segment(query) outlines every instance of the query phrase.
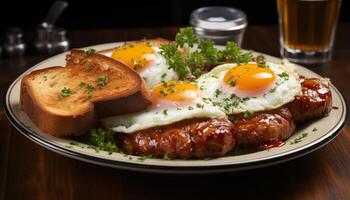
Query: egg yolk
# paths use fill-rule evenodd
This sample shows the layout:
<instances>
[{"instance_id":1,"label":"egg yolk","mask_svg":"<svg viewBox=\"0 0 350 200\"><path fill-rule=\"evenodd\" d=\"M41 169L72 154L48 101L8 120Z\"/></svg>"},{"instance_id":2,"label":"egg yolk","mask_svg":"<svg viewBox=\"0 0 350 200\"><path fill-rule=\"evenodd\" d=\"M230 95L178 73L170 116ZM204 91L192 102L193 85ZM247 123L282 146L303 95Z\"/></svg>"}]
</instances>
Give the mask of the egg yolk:
<instances>
[{"instance_id":1,"label":"egg yolk","mask_svg":"<svg viewBox=\"0 0 350 200\"><path fill-rule=\"evenodd\" d=\"M145 43L129 43L131 44L126 44L119 48L118 48L113 52L112 57L113 58L120 61L124 63L129 67L133 69L138 72L140 72L149 66L149 64L153 62L155 51L149 44Z\"/></svg>"},{"instance_id":2,"label":"egg yolk","mask_svg":"<svg viewBox=\"0 0 350 200\"><path fill-rule=\"evenodd\" d=\"M161 99L170 101L179 102L189 102L193 101L199 97L198 87L195 85L191 83L182 81L169 81L158 85L154 87L153 92L153 97L157 99Z\"/></svg>"},{"instance_id":3,"label":"egg yolk","mask_svg":"<svg viewBox=\"0 0 350 200\"><path fill-rule=\"evenodd\" d=\"M266 67L260 67L256 64L243 64L232 68L225 74L224 79L224 83L227 88L235 90L247 95L255 96L260 94L271 88L276 78L275 73L270 69Z\"/></svg>"}]
</instances>

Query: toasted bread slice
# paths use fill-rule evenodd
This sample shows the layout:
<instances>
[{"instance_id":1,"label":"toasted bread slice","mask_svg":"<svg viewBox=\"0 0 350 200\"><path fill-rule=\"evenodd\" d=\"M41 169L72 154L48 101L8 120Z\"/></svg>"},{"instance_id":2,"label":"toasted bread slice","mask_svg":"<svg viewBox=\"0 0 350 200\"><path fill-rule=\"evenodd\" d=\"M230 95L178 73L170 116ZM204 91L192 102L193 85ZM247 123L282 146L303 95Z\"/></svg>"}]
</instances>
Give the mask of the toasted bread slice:
<instances>
[{"instance_id":1,"label":"toasted bread slice","mask_svg":"<svg viewBox=\"0 0 350 200\"><path fill-rule=\"evenodd\" d=\"M55 136L82 135L95 125L98 118L139 111L146 108L150 103L147 91L144 83L141 77L135 72L123 64L115 60L99 54L86 52L79 50L73 50L68 54L66 67L52 67L34 71L23 78L21 82L21 105L24 110L36 125L45 132Z\"/></svg>"}]
</instances>

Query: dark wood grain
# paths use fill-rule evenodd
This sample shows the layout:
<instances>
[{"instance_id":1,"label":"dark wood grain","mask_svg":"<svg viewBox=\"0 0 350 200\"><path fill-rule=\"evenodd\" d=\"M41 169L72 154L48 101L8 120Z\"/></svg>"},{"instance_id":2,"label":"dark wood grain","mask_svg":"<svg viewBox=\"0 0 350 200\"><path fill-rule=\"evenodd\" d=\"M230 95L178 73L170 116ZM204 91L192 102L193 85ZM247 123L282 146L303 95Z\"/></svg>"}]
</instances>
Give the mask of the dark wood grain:
<instances>
[{"instance_id":1,"label":"dark wood grain","mask_svg":"<svg viewBox=\"0 0 350 200\"><path fill-rule=\"evenodd\" d=\"M59 155L31 142L15 130L7 121L1 109L0 114L0 199L123 199L265 199L350 199L350 123L347 122L345 129L334 141L313 153L292 161L274 166L253 170L226 174L197 176L174 176L146 174L113 169L86 163ZM311 69L324 76L331 78L334 85L343 93L348 101L350 97L350 41L348 37L350 33L350 24L341 24L339 28L335 45L334 58L331 62L316 66L310 66ZM178 28L168 28L148 29L141 29L81 31L69 32L73 47L86 46L101 43L157 37L173 38ZM279 56L278 34L276 26L266 27L248 27L245 38L244 47L276 56ZM11 81L27 68L45 58L45 56L29 56L18 59L3 58L0 62L0 73L1 97Z\"/></svg>"}]
</instances>

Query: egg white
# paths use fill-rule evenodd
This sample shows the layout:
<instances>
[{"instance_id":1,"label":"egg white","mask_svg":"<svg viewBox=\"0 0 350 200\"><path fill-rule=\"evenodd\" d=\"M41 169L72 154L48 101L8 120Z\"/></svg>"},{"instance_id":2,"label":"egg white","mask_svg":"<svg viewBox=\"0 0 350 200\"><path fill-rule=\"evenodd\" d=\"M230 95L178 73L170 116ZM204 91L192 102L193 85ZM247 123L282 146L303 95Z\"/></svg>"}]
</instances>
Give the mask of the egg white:
<instances>
[{"instance_id":1,"label":"egg white","mask_svg":"<svg viewBox=\"0 0 350 200\"><path fill-rule=\"evenodd\" d=\"M115 116L107 118L101 119L104 126L116 132L131 133L153 127L172 124L176 122L181 121L186 119L199 118L217 118L226 117L225 113L218 108L199 99L195 103L190 105L182 106L167 108L151 108L145 111L130 114Z\"/></svg>"},{"instance_id":2,"label":"egg white","mask_svg":"<svg viewBox=\"0 0 350 200\"><path fill-rule=\"evenodd\" d=\"M172 69L171 69L167 63L166 59L160 54L160 48L156 46L152 46L151 48L154 49L155 53L154 59L154 63L151 63L150 66L149 66L139 73L140 75L145 81L148 88L151 89L156 85L164 81L174 80L178 80L178 76L176 72ZM106 53L105 56L112 57L112 53Z\"/></svg>"},{"instance_id":3,"label":"egg white","mask_svg":"<svg viewBox=\"0 0 350 200\"><path fill-rule=\"evenodd\" d=\"M268 91L261 95L255 97L241 98L231 94L227 93L223 87L223 79L227 71L238 64L225 64L217 66L208 73L201 76L197 81L198 86L205 95L209 97L208 101L221 108L222 111L229 115L232 114L237 114L245 112L249 112L253 113L258 111L271 110L282 106L294 100L295 96L301 94L301 86L295 65L292 64L284 60L281 64L277 64L268 62L267 65L276 75L276 80L273 87ZM288 73L288 79L278 75L284 72Z\"/></svg>"}]
</instances>

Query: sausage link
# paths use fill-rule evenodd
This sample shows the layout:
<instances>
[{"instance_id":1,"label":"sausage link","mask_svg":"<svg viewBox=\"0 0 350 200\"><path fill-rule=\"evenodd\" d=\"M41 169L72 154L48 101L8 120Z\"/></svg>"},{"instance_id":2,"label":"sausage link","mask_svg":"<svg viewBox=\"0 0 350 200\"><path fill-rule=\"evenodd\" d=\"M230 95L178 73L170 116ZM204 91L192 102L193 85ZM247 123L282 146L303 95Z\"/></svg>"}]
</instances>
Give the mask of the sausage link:
<instances>
[{"instance_id":1,"label":"sausage link","mask_svg":"<svg viewBox=\"0 0 350 200\"><path fill-rule=\"evenodd\" d=\"M130 134L121 134L122 148L131 154L142 155L152 155L158 157L162 157L166 155L172 158L193 158L216 157L222 156L231 151L235 147L234 126L232 123L226 119L194 119L190 120L187 120L170 125L152 128L140 131Z\"/></svg>"},{"instance_id":2,"label":"sausage link","mask_svg":"<svg viewBox=\"0 0 350 200\"><path fill-rule=\"evenodd\" d=\"M246 147L255 148L274 140L285 140L292 135L295 129L295 125L292 118L291 112L286 108L282 107L274 110L257 113L251 117L247 119L240 115L236 117L235 124L236 128L235 130L236 140L237 146L242 147Z\"/></svg>"},{"instance_id":3,"label":"sausage link","mask_svg":"<svg viewBox=\"0 0 350 200\"><path fill-rule=\"evenodd\" d=\"M310 78L300 77L301 84L302 88L302 95L296 96L295 100L288 104L287 106L292 113L294 120L298 122L306 121L307 120L321 117L330 112L332 108L332 96L328 81L323 79L315 78Z\"/></svg>"}]
</instances>

